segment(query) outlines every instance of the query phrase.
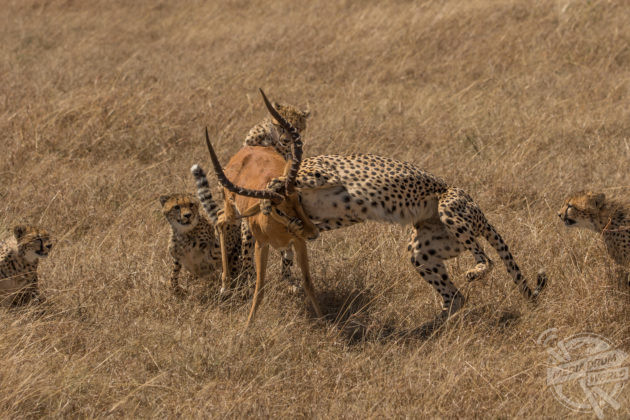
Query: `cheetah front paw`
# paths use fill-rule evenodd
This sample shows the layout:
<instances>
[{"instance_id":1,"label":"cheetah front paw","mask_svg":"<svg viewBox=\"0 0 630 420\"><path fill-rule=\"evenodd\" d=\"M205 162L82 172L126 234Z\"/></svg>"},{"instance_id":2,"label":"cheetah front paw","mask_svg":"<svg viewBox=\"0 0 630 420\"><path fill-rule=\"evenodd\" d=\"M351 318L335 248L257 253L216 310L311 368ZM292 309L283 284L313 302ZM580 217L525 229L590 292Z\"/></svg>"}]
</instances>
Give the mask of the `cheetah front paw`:
<instances>
[{"instance_id":1,"label":"cheetah front paw","mask_svg":"<svg viewBox=\"0 0 630 420\"><path fill-rule=\"evenodd\" d=\"M296 218L291 218L287 226L287 230L294 235L303 238L305 234L304 229L304 225L302 221Z\"/></svg>"},{"instance_id":2,"label":"cheetah front paw","mask_svg":"<svg viewBox=\"0 0 630 420\"><path fill-rule=\"evenodd\" d=\"M223 209L220 209L217 213L217 218L216 227L219 231L225 227L227 223L227 219L225 213Z\"/></svg>"},{"instance_id":3,"label":"cheetah front paw","mask_svg":"<svg viewBox=\"0 0 630 420\"><path fill-rule=\"evenodd\" d=\"M230 287L226 286L222 286L219 292L219 299L224 301L230 298L232 294L233 291Z\"/></svg>"},{"instance_id":4,"label":"cheetah front paw","mask_svg":"<svg viewBox=\"0 0 630 420\"><path fill-rule=\"evenodd\" d=\"M479 270L475 269L469 269L465 274L466 279L469 283L470 282L476 281L481 279L485 276L485 272L480 272Z\"/></svg>"},{"instance_id":5,"label":"cheetah front paw","mask_svg":"<svg viewBox=\"0 0 630 420\"><path fill-rule=\"evenodd\" d=\"M172 287L172 291L175 296L180 299L186 297L187 293L187 291L183 288L181 286L177 285L177 286Z\"/></svg>"},{"instance_id":6,"label":"cheetah front paw","mask_svg":"<svg viewBox=\"0 0 630 420\"><path fill-rule=\"evenodd\" d=\"M301 285L291 284L288 286L288 290L289 294L294 295L301 295L303 292L304 294L304 289Z\"/></svg>"},{"instance_id":7,"label":"cheetah front paw","mask_svg":"<svg viewBox=\"0 0 630 420\"><path fill-rule=\"evenodd\" d=\"M492 268L492 263L485 264L481 263L474 268L469 270L464 274L468 282L471 282L483 279L489 272Z\"/></svg>"}]
</instances>

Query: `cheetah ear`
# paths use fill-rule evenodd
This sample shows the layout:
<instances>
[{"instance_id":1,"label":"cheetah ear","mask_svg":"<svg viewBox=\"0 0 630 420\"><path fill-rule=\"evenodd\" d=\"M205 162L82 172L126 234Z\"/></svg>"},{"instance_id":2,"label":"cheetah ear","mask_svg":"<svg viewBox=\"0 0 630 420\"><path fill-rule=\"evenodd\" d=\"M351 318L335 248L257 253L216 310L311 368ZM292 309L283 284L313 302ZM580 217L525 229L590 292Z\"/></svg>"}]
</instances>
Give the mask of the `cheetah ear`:
<instances>
[{"instance_id":1,"label":"cheetah ear","mask_svg":"<svg viewBox=\"0 0 630 420\"><path fill-rule=\"evenodd\" d=\"M599 194L592 194L595 206L596 206L596 208L600 209L604 206L605 198L605 194L601 193L597 193Z\"/></svg>"},{"instance_id":2,"label":"cheetah ear","mask_svg":"<svg viewBox=\"0 0 630 420\"><path fill-rule=\"evenodd\" d=\"M159 198L159 200L162 206L164 206L166 202L170 199L170 196L168 195L161 195Z\"/></svg>"},{"instance_id":3,"label":"cheetah ear","mask_svg":"<svg viewBox=\"0 0 630 420\"><path fill-rule=\"evenodd\" d=\"M301 114L304 118L308 118L311 114L311 112L308 108L307 110L301 112Z\"/></svg>"},{"instance_id":4,"label":"cheetah ear","mask_svg":"<svg viewBox=\"0 0 630 420\"><path fill-rule=\"evenodd\" d=\"M25 234L26 232L26 227L21 225L18 225L13 228L13 232L15 239L19 241Z\"/></svg>"}]
</instances>

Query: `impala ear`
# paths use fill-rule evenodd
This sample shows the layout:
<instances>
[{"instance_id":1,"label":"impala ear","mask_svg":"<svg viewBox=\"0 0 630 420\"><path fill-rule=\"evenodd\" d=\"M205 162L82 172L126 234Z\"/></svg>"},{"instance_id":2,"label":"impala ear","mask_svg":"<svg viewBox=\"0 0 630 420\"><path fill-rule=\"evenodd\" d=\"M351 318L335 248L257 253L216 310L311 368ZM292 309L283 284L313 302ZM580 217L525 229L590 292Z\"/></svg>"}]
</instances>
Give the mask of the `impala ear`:
<instances>
[{"instance_id":1,"label":"impala ear","mask_svg":"<svg viewBox=\"0 0 630 420\"><path fill-rule=\"evenodd\" d=\"M21 225L18 225L13 228L13 232L15 239L19 241L25 234L26 232L26 227Z\"/></svg>"},{"instance_id":2,"label":"impala ear","mask_svg":"<svg viewBox=\"0 0 630 420\"><path fill-rule=\"evenodd\" d=\"M250 217L255 215L261 211L260 206L260 202L257 203L246 210L242 213L241 213L239 218L243 218Z\"/></svg>"},{"instance_id":3,"label":"impala ear","mask_svg":"<svg viewBox=\"0 0 630 420\"><path fill-rule=\"evenodd\" d=\"M161 195L159 198L159 200L162 206L164 206L166 202L170 199L171 196L167 195Z\"/></svg>"}]
</instances>

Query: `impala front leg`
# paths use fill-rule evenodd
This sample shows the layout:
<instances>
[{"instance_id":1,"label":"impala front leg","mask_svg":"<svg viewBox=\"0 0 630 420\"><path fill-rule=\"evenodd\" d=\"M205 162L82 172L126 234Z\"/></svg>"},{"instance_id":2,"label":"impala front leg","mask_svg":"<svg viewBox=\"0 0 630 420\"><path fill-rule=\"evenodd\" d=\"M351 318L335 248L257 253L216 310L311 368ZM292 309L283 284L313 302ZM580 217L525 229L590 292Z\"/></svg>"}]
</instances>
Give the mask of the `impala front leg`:
<instances>
[{"instance_id":1,"label":"impala front leg","mask_svg":"<svg viewBox=\"0 0 630 420\"><path fill-rule=\"evenodd\" d=\"M264 294L264 287L269 247L268 245L261 245L260 242L256 241L254 255L255 253L256 271L256 283L252 305L246 325L246 329L253 320L258 307L262 301Z\"/></svg>"}]
</instances>

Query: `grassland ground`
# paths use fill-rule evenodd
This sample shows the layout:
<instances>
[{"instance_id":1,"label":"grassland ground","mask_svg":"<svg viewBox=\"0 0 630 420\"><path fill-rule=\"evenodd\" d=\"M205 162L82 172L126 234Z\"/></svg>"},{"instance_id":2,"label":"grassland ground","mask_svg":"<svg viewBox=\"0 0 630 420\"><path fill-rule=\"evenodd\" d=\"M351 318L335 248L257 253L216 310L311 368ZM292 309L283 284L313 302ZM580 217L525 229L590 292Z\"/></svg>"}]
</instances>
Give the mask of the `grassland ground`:
<instances>
[{"instance_id":1,"label":"grassland ground","mask_svg":"<svg viewBox=\"0 0 630 420\"><path fill-rule=\"evenodd\" d=\"M606 337L618 349L630 353L629 292L614 284L601 238L591 232L566 230L555 214L568 192L592 188L623 199L630 199L630 16L627 2L561 0L555 1L368 1L314 2L82 1L5 0L0 8L0 227L6 235L17 221L39 223L59 239L49 259L40 264L41 289L48 299L43 315L36 309L0 310L0 417L239 417L252 416L385 417L562 417L576 414L559 403L545 379L550 358L537 337L555 327L560 338L587 331ZM256 89L262 86L270 97L313 110L305 135L305 155L370 152L410 161L470 193L506 240L531 284L538 269L545 268L550 278L548 289L536 307L524 302L500 263L483 283L465 284L463 274L474 262L468 254L448 265L455 282L469 299L463 309L432 337L418 335L416 329L440 310L439 296L414 272L405 248L412 232L408 227L370 223L324 234L309 246L315 287L329 318L315 321L303 298L290 295L279 279L279 257L272 252L269 289L253 330L242 332L250 302L245 299L217 300L218 285L189 280L190 297L180 301L169 293L168 226L160 212L159 194L195 190L188 168L194 163L209 164L201 135L206 124L223 161L239 148L249 128L267 115ZM626 388L617 398L619 410L606 406L606 416L629 418L630 398Z\"/></svg>"}]
</instances>

